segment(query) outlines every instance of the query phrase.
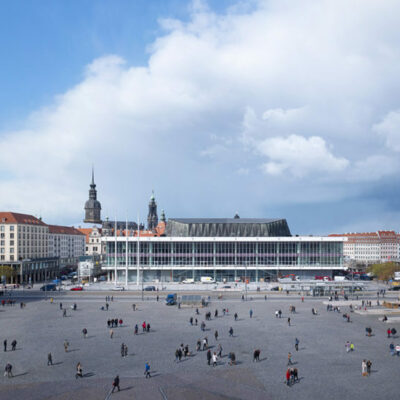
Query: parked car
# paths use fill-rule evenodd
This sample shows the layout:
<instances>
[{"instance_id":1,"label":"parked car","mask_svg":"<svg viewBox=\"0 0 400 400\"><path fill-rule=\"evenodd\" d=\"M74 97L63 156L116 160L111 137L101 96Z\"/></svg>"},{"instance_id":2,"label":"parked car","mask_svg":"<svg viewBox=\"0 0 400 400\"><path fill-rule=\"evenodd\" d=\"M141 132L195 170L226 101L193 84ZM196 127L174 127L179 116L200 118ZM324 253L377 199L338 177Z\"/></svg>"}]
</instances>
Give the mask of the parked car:
<instances>
[{"instance_id":1,"label":"parked car","mask_svg":"<svg viewBox=\"0 0 400 400\"><path fill-rule=\"evenodd\" d=\"M115 287L111 289L114 291L124 291L125 289L124 287L120 286L115 286Z\"/></svg>"},{"instance_id":2,"label":"parked car","mask_svg":"<svg viewBox=\"0 0 400 400\"><path fill-rule=\"evenodd\" d=\"M177 300L177 294L175 293L173 294L168 294L166 298L166 305L171 306L176 304Z\"/></svg>"},{"instance_id":3,"label":"parked car","mask_svg":"<svg viewBox=\"0 0 400 400\"><path fill-rule=\"evenodd\" d=\"M98 281L106 281L107 278L104 276L100 276L98 279Z\"/></svg>"},{"instance_id":4,"label":"parked car","mask_svg":"<svg viewBox=\"0 0 400 400\"><path fill-rule=\"evenodd\" d=\"M224 285L226 286L222 286L222 289L231 289L232 287L228 285Z\"/></svg>"},{"instance_id":5,"label":"parked car","mask_svg":"<svg viewBox=\"0 0 400 400\"><path fill-rule=\"evenodd\" d=\"M42 291L56 291L56 284L45 284L47 285L43 285L40 289Z\"/></svg>"},{"instance_id":6,"label":"parked car","mask_svg":"<svg viewBox=\"0 0 400 400\"><path fill-rule=\"evenodd\" d=\"M69 290L73 291L82 291L83 289L83 287L79 286L75 287L74 287Z\"/></svg>"},{"instance_id":7,"label":"parked car","mask_svg":"<svg viewBox=\"0 0 400 400\"><path fill-rule=\"evenodd\" d=\"M148 286L144 288L144 291L156 291L156 287L154 286Z\"/></svg>"},{"instance_id":8,"label":"parked car","mask_svg":"<svg viewBox=\"0 0 400 400\"><path fill-rule=\"evenodd\" d=\"M398 286L394 286L389 288L388 290L391 291L400 291L400 285Z\"/></svg>"}]
</instances>

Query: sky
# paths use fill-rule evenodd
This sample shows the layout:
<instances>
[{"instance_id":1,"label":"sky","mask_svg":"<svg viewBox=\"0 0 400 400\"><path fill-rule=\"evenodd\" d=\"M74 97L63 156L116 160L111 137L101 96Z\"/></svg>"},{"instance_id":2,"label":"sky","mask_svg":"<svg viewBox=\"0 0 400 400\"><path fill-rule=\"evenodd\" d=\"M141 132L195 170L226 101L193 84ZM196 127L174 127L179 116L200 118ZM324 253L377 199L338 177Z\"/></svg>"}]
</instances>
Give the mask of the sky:
<instances>
[{"instance_id":1,"label":"sky","mask_svg":"<svg viewBox=\"0 0 400 400\"><path fill-rule=\"evenodd\" d=\"M399 230L400 76L400 2L392 0L304 0L297 2L286 0L234 0L185 1L181 0L99 1L3 0L0 7L0 209L42 216L47 223L82 225L84 204L87 198L93 164L103 218L145 220L149 198L154 189L159 210L164 209L167 217L232 217L237 211L241 217L286 218L293 234L323 234L390 229Z\"/></svg>"}]
</instances>

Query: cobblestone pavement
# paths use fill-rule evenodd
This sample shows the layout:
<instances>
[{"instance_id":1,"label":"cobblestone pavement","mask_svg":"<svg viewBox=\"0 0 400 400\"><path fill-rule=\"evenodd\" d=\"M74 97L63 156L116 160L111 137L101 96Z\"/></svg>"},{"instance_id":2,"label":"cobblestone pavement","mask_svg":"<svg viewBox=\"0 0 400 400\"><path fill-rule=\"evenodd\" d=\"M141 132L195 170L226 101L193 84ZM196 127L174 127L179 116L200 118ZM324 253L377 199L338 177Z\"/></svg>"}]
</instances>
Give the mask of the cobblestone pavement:
<instances>
[{"instance_id":1,"label":"cobblestone pavement","mask_svg":"<svg viewBox=\"0 0 400 400\"><path fill-rule=\"evenodd\" d=\"M4 351L0 347L0 365L3 369L7 361L13 365L14 378L0 377L0 399L106 399L116 373L121 377L121 392L113 393L109 398L174 399L374 399L381 397L398 398L397 384L400 368L400 358L389 354L389 342L400 343L400 338L388 339L386 333L388 325L379 321L378 316L351 314L352 323L345 322L341 314L327 311L321 300L306 299L303 304L299 298L249 301L215 301L206 309L200 309L199 325L209 309L212 313L212 321L206 321L207 332L201 332L200 327L189 325L189 317L195 317L194 309L169 307L162 302L134 300L139 309L134 313L128 298L114 294L115 301L111 303L109 311L100 311L105 302L101 299L76 296L77 311L71 310L72 300L59 298L52 304L47 300L37 300L27 303L27 307L21 310L19 305L0 307L0 342L7 338L9 347L14 338L18 342L16 351ZM220 342L224 355L215 367L207 366L206 351L195 352L196 340L207 336L213 351ZM288 351L293 353L294 366L299 370L300 382L288 388L284 383ZM180 362L175 362L175 351L181 343L188 344L192 355ZM110 318L124 319L123 327L114 328L114 335L111 340L106 322ZM361 377L361 363L364 358L372 361L372 374L368 377ZM229 367L227 354L233 350L236 354L238 365ZM143 373L146 360L150 363L153 377L145 380ZM78 362L82 363L84 379L75 379L75 368ZM345 343L348 339L355 344L355 352L345 353ZM142 333L141 324L144 320L151 324L151 333ZM255 349L261 349L260 362L252 362L252 354ZM120 354L121 343L128 345L128 357L122 358ZM67 310L67 317L63 317L59 307L60 299ZM47 366L47 355L52 352L54 366ZM373 337L367 337L364 330L368 326L372 327ZM296 336L300 341L299 352L295 351L294 343ZM65 339L69 341L70 349L66 354L63 345ZM284 312L281 319L275 317L275 310L280 309ZM297 313L289 314L289 306L295 305ZM87 328L89 336L85 339L82 335L82 328ZM133 330L137 322L140 335L135 336ZM222 316L222 308L229 308L229 315ZM312 315L311 307L317 307L319 315ZM233 326L234 336L229 338L228 329ZM399 322L393 322L393 326L400 332ZM240 318L235 323L233 315L236 311ZM213 335L217 328L219 335L217 342ZM250 308L254 311L253 318L248 317ZM220 317L213 318L216 307ZM291 327L286 321L290 315ZM342 313L347 311L346 307L341 307Z\"/></svg>"}]
</instances>

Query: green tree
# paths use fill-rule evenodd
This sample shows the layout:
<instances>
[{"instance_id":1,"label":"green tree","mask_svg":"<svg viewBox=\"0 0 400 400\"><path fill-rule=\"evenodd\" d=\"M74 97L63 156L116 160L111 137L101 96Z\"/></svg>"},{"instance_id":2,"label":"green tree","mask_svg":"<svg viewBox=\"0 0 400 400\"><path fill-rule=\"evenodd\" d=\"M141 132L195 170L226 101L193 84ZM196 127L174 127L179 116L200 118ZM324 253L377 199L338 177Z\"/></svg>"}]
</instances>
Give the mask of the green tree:
<instances>
[{"instance_id":1,"label":"green tree","mask_svg":"<svg viewBox=\"0 0 400 400\"><path fill-rule=\"evenodd\" d=\"M387 263L375 264L369 266L367 270L377 277L380 280L388 280L394 277L394 272L399 271L400 271L400 266L398 263L392 262L385 262Z\"/></svg>"}]
</instances>

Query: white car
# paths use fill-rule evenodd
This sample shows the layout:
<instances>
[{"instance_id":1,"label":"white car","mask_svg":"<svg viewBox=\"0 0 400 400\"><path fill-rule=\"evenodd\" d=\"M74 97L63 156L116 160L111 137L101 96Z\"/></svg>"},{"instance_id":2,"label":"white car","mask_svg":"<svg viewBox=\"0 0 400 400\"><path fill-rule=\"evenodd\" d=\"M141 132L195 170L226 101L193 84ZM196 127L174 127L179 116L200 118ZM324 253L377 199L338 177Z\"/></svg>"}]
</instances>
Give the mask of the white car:
<instances>
[{"instance_id":1,"label":"white car","mask_svg":"<svg viewBox=\"0 0 400 400\"><path fill-rule=\"evenodd\" d=\"M116 286L114 287L110 290L117 291L124 291L125 289L124 287L120 286Z\"/></svg>"}]
</instances>

